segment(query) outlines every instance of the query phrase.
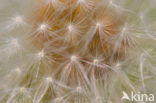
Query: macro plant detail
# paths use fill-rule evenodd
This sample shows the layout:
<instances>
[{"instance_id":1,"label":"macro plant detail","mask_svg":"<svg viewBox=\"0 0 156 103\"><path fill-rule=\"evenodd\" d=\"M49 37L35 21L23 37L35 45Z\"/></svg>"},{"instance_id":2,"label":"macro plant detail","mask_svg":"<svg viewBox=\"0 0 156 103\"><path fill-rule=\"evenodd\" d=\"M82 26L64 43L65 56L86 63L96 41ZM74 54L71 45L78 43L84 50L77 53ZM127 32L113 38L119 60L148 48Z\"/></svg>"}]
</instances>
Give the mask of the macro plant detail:
<instances>
[{"instance_id":1,"label":"macro plant detail","mask_svg":"<svg viewBox=\"0 0 156 103\"><path fill-rule=\"evenodd\" d=\"M154 101L154 96L156 93L155 83L156 84L155 74L156 68L156 12L156 1L154 0L25 0L0 0L0 79L0 103L124 103L135 102L133 103L143 102ZM130 99L128 94L133 94Z\"/></svg>"}]
</instances>

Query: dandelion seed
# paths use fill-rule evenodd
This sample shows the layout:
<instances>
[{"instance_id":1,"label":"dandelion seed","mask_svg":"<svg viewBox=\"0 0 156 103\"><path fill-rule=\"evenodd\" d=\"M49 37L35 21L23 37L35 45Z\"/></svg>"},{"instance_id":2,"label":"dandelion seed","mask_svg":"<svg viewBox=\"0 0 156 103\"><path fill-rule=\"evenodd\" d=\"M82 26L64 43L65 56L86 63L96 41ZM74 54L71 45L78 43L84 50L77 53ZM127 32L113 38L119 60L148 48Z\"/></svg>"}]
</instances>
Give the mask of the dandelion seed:
<instances>
[{"instance_id":1,"label":"dandelion seed","mask_svg":"<svg viewBox=\"0 0 156 103\"><path fill-rule=\"evenodd\" d=\"M12 42L13 45L18 46L19 44L18 45L18 40L17 39L13 39Z\"/></svg>"},{"instance_id":2,"label":"dandelion seed","mask_svg":"<svg viewBox=\"0 0 156 103\"><path fill-rule=\"evenodd\" d=\"M94 65L98 64L99 60L98 59L94 59L93 61Z\"/></svg>"},{"instance_id":3,"label":"dandelion seed","mask_svg":"<svg viewBox=\"0 0 156 103\"><path fill-rule=\"evenodd\" d=\"M77 59L78 58L74 55L72 56L71 57L71 61L76 61Z\"/></svg>"},{"instance_id":4,"label":"dandelion seed","mask_svg":"<svg viewBox=\"0 0 156 103\"><path fill-rule=\"evenodd\" d=\"M113 4L113 1L111 0L110 1L110 2L108 3Z\"/></svg>"},{"instance_id":5,"label":"dandelion seed","mask_svg":"<svg viewBox=\"0 0 156 103\"><path fill-rule=\"evenodd\" d=\"M38 57L41 58L45 57L44 56L44 51L42 49L42 51L38 53Z\"/></svg>"},{"instance_id":6,"label":"dandelion seed","mask_svg":"<svg viewBox=\"0 0 156 103\"><path fill-rule=\"evenodd\" d=\"M144 19L144 15L141 13L139 16L142 21Z\"/></svg>"},{"instance_id":7,"label":"dandelion seed","mask_svg":"<svg viewBox=\"0 0 156 103\"><path fill-rule=\"evenodd\" d=\"M56 98L55 101L57 103L59 103L61 100L61 98Z\"/></svg>"},{"instance_id":8,"label":"dandelion seed","mask_svg":"<svg viewBox=\"0 0 156 103\"><path fill-rule=\"evenodd\" d=\"M16 16L18 17L14 17L16 18L14 19L16 23L23 23L23 18L20 16Z\"/></svg>"},{"instance_id":9,"label":"dandelion seed","mask_svg":"<svg viewBox=\"0 0 156 103\"><path fill-rule=\"evenodd\" d=\"M28 98L31 98L31 95L28 95Z\"/></svg>"},{"instance_id":10,"label":"dandelion seed","mask_svg":"<svg viewBox=\"0 0 156 103\"><path fill-rule=\"evenodd\" d=\"M21 69L20 68L16 68L15 70L17 73L21 73Z\"/></svg>"},{"instance_id":11,"label":"dandelion seed","mask_svg":"<svg viewBox=\"0 0 156 103\"><path fill-rule=\"evenodd\" d=\"M77 92L81 92L82 88L81 87L77 87L76 90Z\"/></svg>"},{"instance_id":12,"label":"dandelion seed","mask_svg":"<svg viewBox=\"0 0 156 103\"><path fill-rule=\"evenodd\" d=\"M85 2L85 0L78 0L79 3Z\"/></svg>"},{"instance_id":13,"label":"dandelion seed","mask_svg":"<svg viewBox=\"0 0 156 103\"><path fill-rule=\"evenodd\" d=\"M52 79L51 77L47 77L46 79L49 83L50 81L51 83Z\"/></svg>"},{"instance_id":14,"label":"dandelion seed","mask_svg":"<svg viewBox=\"0 0 156 103\"><path fill-rule=\"evenodd\" d=\"M122 65L119 63L118 63L114 66L118 68Z\"/></svg>"},{"instance_id":15,"label":"dandelion seed","mask_svg":"<svg viewBox=\"0 0 156 103\"><path fill-rule=\"evenodd\" d=\"M96 27L100 27L101 25L101 23L97 22L96 25Z\"/></svg>"},{"instance_id":16,"label":"dandelion seed","mask_svg":"<svg viewBox=\"0 0 156 103\"><path fill-rule=\"evenodd\" d=\"M21 86L20 91L24 92L26 90L24 89L26 88L22 87Z\"/></svg>"},{"instance_id":17,"label":"dandelion seed","mask_svg":"<svg viewBox=\"0 0 156 103\"><path fill-rule=\"evenodd\" d=\"M39 28L39 29L43 31L46 30L47 26L45 24L41 24Z\"/></svg>"},{"instance_id":18,"label":"dandelion seed","mask_svg":"<svg viewBox=\"0 0 156 103\"><path fill-rule=\"evenodd\" d=\"M7 78L10 78L11 76L11 74L7 74Z\"/></svg>"},{"instance_id":19,"label":"dandelion seed","mask_svg":"<svg viewBox=\"0 0 156 103\"><path fill-rule=\"evenodd\" d=\"M74 26L71 24L69 24L68 27L69 32L72 32L74 30Z\"/></svg>"},{"instance_id":20,"label":"dandelion seed","mask_svg":"<svg viewBox=\"0 0 156 103\"><path fill-rule=\"evenodd\" d=\"M122 31L124 32L128 29L126 27L123 27Z\"/></svg>"},{"instance_id":21,"label":"dandelion seed","mask_svg":"<svg viewBox=\"0 0 156 103\"><path fill-rule=\"evenodd\" d=\"M100 98L102 97L98 96L94 99L98 102L102 99Z\"/></svg>"}]
</instances>

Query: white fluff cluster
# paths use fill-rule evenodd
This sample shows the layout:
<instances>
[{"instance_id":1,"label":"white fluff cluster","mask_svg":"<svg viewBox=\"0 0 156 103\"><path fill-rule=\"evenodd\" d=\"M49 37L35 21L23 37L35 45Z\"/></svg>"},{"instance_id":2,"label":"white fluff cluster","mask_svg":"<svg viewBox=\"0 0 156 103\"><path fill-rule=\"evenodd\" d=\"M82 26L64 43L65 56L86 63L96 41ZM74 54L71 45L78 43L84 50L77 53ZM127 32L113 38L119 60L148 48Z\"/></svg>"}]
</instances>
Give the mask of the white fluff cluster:
<instances>
[{"instance_id":1,"label":"white fluff cluster","mask_svg":"<svg viewBox=\"0 0 156 103\"><path fill-rule=\"evenodd\" d=\"M126 101L121 99L125 90L128 93L132 92L151 93L156 95L156 16L156 0L1 0L0 3L0 103L125 103Z\"/></svg>"}]
</instances>

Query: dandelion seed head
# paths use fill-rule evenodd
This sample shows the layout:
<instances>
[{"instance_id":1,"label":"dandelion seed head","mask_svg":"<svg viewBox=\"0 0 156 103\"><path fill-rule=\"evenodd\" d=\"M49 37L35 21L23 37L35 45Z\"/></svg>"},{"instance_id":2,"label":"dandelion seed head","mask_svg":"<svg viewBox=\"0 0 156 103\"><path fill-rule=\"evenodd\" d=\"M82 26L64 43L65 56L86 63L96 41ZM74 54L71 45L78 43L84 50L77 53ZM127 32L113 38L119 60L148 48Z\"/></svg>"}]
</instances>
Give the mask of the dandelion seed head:
<instances>
[{"instance_id":1,"label":"dandelion seed head","mask_svg":"<svg viewBox=\"0 0 156 103\"><path fill-rule=\"evenodd\" d=\"M15 102L13 103L19 102L19 97L24 94L20 100L28 102L39 103L51 102L58 103L64 102L69 103L79 102L80 103L101 103L103 102L112 103L108 101L119 103L121 102L121 96L119 95L110 96L109 100L105 100L108 95L113 93L122 91L123 89L130 90L134 90L138 88L144 88L144 80L147 78L152 77L155 66L153 63L155 62L155 50L150 53L145 54L147 57L140 57L140 53L145 50L154 45L155 41L149 41L156 37L153 30L155 26L154 21L154 15L150 15L154 12L154 4L141 1L134 2L130 0L117 1L113 0L35 0L35 3L29 2L34 0L26 0L22 2L22 7L29 3L33 4L29 9L21 10L23 14L27 14L28 19L21 15L16 15L8 21L0 23L2 27L0 37L1 56L0 61L2 61L1 65L5 70L1 70L2 83L5 87L4 90L9 90L4 93L0 92L1 101L8 102L6 103ZM128 75L131 74L139 79L139 85L135 85L134 81L126 81L132 78ZM16 38L5 39L10 36L5 35L5 31L7 33L13 32ZM29 91L29 79L34 84L30 87L33 91ZM19 67L12 68L11 72L8 72L11 66L15 65L18 65ZM141 73L133 73L137 70L139 65ZM144 36L141 38L135 38L134 35L139 35ZM9 88L14 88L20 95L13 91ZM121 70L121 71L116 75L115 70ZM30 35L17 35L27 33L28 31ZM138 8L130 4L135 4L139 6ZM115 85L117 89L110 90ZM9 77L3 80L3 76L8 76ZM3 14L1 18L5 20L6 19ZM14 74L17 80L13 81ZM143 11L145 8L146 12L138 12L138 11ZM17 28L24 24L23 28ZM50 94L50 98L44 98ZM144 40L147 44L143 46ZM35 54L31 58L31 53ZM124 66L125 70L120 69ZM40 51L33 52L36 49ZM19 38L22 36L23 41ZM11 27L15 27L13 31ZM40 50L40 48L44 48L44 50ZM150 70L146 68L150 66ZM18 86L22 84L22 88ZM3 31L5 36L3 38ZM76 54L69 54L73 52ZM6 95L7 97L2 100ZM150 80L149 83L153 83ZM151 85L145 85L147 87ZM127 89L122 87L128 87ZM28 74L29 78L26 77ZM146 3L148 4L146 8ZM105 85L107 89L104 88ZM21 5L20 3L16 3ZM21 0L14 0L19 1ZM115 82L120 81L122 82Z\"/></svg>"}]
</instances>

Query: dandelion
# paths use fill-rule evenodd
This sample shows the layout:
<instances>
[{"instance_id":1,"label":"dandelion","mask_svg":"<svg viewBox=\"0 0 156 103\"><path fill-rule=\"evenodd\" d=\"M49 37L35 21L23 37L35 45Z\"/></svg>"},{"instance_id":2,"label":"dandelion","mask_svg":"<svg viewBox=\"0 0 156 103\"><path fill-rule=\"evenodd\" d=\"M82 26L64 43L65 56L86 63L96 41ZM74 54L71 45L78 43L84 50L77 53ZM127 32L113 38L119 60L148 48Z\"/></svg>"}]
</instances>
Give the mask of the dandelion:
<instances>
[{"instance_id":1,"label":"dandelion","mask_svg":"<svg viewBox=\"0 0 156 103\"><path fill-rule=\"evenodd\" d=\"M154 87L156 82L155 78L156 72L156 34L155 36L156 28L156 16L155 14L156 4L155 0L110 0L31 0L26 0L21 2L20 0L14 0L10 2L7 0L2 0L0 3L0 60L0 99L1 103L111 103L134 102L148 102L146 101L128 101L122 98L123 93L128 95L129 97L131 92L135 93L156 94L156 91Z\"/></svg>"}]
</instances>

